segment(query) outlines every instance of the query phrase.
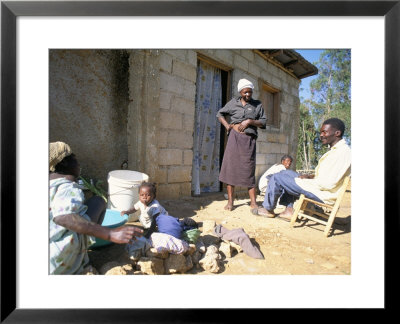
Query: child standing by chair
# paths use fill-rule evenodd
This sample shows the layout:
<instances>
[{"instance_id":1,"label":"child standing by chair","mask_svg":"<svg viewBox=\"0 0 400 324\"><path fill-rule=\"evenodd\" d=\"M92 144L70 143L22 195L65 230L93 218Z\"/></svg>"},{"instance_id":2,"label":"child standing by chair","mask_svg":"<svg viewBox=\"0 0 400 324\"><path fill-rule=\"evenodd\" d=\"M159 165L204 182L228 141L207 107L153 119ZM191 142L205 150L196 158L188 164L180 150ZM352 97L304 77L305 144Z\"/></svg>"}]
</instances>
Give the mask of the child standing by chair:
<instances>
[{"instance_id":1,"label":"child standing by chair","mask_svg":"<svg viewBox=\"0 0 400 324\"><path fill-rule=\"evenodd\" d=\"M139 187L139 201L136 203L128 210L121 211L121 215L128 214L128 215L137 211L140 210L139 220L145 230L143 234L147 239L155 229L156 225L154 217L158 214L168 214L164 207L156 200L156 188L154 183L143 182Z\"/></svg>"}]
</instances>

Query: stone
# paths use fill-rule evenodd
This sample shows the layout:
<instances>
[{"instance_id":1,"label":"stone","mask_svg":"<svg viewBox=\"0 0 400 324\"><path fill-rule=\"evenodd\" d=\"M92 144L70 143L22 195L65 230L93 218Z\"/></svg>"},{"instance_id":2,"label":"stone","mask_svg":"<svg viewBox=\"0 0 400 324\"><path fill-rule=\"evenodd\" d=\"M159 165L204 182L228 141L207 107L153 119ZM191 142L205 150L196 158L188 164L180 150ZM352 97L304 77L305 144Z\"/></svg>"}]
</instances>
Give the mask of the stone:
<instances>
[{"instance_id":1,"label":"stone","mask_svg":"<svg viewBox=\"0 0 400 324\"><path fill-rule=\"evenodd\" d=\"M219 265L218 260L208 257L203 257L199 262L200 267L206 271L213 273L218 273L220 269Z\"/></svg>"},{"instance_id":2,"label":"stone","mask_svg":"<svg viewBox=\"0 0 400 324\"><path fill-rule=\"evenodd\" d=\"M199 261L199 265L206 271L213 273L218 273L220 269L220 265L219 261L221 258L218 248L214 245L210 245L207 249L207 250L203 258Z\"/></svg>"},{"instance_id":3,"label":"stone","mask_svg":"<svg viewBox=\"0 0 400 324\"><path fill-rule=\"evenodd\" d=\"M224 241L220 243L219 252L220 252L227 258L231 258L232 256L232 247L229 242Z\"/></svg>"},{"instance_id":4,"label":"stone","mask_svg":"<svg viewBox=\"0 0 400 324\"><path fill-rule=\"evenodd\" d=\"M188 255L193 255L195 253L196 249L196 245L191 243L189 245L189 249L183 254Z\"/></svg>"},{"instance_id":5,"label":"stone","mask_svg":"<svg viewBox=\"0 0 400 324\"><path fill-rule=\"evenodd\" d=\"M128 256L129 259L131 263L135 263L136 262L142 257L142 251L140 250L135 250L137 251L132 251Z\"/></svg>"},{"instance_id":6,"label":"stone","mask_svg":"<svg viewBox=\"0 0 400 324\"><path fill-rule=\"evenodd\" d=\"M186 272L193 268L194 264L193 263L193 259L192 261L191 255L187 255L186 258L186 268L185 272Z\"/></svg>"},{"instance_id":7,"label":"stone","mask_svg":"<svg viewBox=\"0 0 400 324\"><path fill-rule=\"evenodd\" d=\"M212 245L208 246L206 251L206 255L213 254L218 254L218 250L219 251L217 246L215 245Z\"/></svg>"},{"instance_id":8,"label":"stone","mask_svg":"<svg viewBox=\"0 0 400 324\"><path fill-rule=\"evenodd\" d=\"M164 265L166 274L183 273L192 268L193 266L192 262L189 263L191 263L191 268L188 264L187 258L182 254L170 254L168 258L165 261ZM190 259L191 262L191 260L190 256L188 256Z\"/></svg>"},{"instance_id":9,"label":"stone","mask_svg":"<svg viewBox=\"0 0 400 324\"><path fill-rule=\"evenodd\" d=\"M128 273L132 273L134 272L133 265L131 264L126 264L121 267Z\"/></svg>"},{"instance_id":10,"label":"stone","mask_svg":"<svg viewBox=\"0 0 400 324\"><path fill-rule=\"evenodd\" d=\"M103 275L107 273L110 270L117 267L120 267L120 263L115 261L112 261L105 264L99 269L99 273Z\"/></svg>"},{"instance_id":11,"label":"stone","mask_svg":"<svg viewBox=\"0 0 400 324\"><path fill-rule=\"evenodd\" d=\"M152 258L150 257L152 257L164 259L168 258L169 254L170 253L166 250L162 250L160 253L156 248L150 248L146 253L146 257Z\"/></svg>"},{"instance_id":12,"label":"stone","mask_svg":"<svg viewBox=\"0 0 400 324\"><path fill-rule=\"evenodd\" d=\"M120 266L116 266L118 267L115 267L109 270L105 273L103 274L106 275L127 275L127 272Z\"/></svg>"},{"instance_id":13,"label":"stone","mask_svg":"<svg viewBox=\"0 0 400 324\"><path fill-rule=\"evenodd\" d=\"M237 251L239 253L241 253L243 251L242 247L238 244L235 243L231 241L229 242L231 246L231 247Z\"/></svg>"},{"instance_id":14,"label":"stone","mask_svg":"<svg viewBox=\"0 0 400 324\"><path fill-rule=\"evenodd\" d=\"M197 250L191 255L192 258L192 262L197 265L202 257L203 256L202 253L201 253Z\"/></svg>"},{"instance_id":15,"label":"stone","mask_svg":"<svg viewBox=\"0 0 400 324\"><path fill-rule=\"evenodd\" d=\"M209 245L214 245L218 244L221 240L222 239L214 235L208 234L201 236L202 238L202 240L206 247L211 246Z\"/></svg>"},{"instance_id":16,"label":"stone","mask_svg":"<svg viewBox=\"0 0 400 324\"><path fill-rule=\"evenodd\" d=\"M199 238L196 243L196 250L203 254L206 252L206 247L202 239L200 238Z\"/></svg>"},{"instance_id":17,"label":"stone","mask_svg":"<svg viewBox=\"0 0 400 324\"><path fill-rule=\"evenodd\" d=\"M129 275L134 273L134 270L132 264L121 264L115 261L113 261L105 264L101 267L100 272L101 274L108 275Z\"/></svg>"},{"instance_id":18,"label":"stone","mask_svg":"<svg viewBox=\"0 0 400 324\"><path fill-rule=\"evenodd\" d=\"M137 262L137 266L140 267L140 271L145 274L153 275L157 275L164 274L164 260L159 258L153 257L143 257Z\"/></svg>"}]
</instances>

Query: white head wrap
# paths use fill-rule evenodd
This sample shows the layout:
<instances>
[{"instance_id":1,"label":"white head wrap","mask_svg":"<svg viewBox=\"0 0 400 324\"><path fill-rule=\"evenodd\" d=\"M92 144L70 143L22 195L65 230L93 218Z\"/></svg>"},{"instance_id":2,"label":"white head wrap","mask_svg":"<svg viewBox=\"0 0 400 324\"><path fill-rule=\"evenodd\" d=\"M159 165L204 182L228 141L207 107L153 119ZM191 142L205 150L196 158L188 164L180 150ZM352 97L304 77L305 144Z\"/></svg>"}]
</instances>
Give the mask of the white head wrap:
<instances>
[{"instance_id":1,"label":"white head wrap","mask_svg":"<svg viewBox=\"0 0 400 324\"><path fill-rule=\"evenodd\" d=\"M239 93L242 89L246 88L249 88L254 89L254 86L252 82L246 79L240 79L238 83L238 91Z\"/></svg>"}]
</instances>

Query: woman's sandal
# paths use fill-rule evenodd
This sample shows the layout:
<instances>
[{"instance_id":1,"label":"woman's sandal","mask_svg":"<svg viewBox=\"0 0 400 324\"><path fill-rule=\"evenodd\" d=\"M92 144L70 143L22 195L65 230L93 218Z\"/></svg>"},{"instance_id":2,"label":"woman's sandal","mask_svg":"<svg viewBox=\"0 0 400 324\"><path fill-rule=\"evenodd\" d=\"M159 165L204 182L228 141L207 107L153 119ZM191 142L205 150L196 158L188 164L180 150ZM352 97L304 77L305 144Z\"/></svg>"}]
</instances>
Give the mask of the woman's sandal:
<instances>
[{"instance_id":1,"label":"woman's sandal","mask_svg":"<svg viewBox=\"0 0 400 324\"><path fill-rule=\"evenodd\" d=\"M256 208L252 208L251 211L252 214L258 216L258 207Z\"/></svg>"}]
</instances>

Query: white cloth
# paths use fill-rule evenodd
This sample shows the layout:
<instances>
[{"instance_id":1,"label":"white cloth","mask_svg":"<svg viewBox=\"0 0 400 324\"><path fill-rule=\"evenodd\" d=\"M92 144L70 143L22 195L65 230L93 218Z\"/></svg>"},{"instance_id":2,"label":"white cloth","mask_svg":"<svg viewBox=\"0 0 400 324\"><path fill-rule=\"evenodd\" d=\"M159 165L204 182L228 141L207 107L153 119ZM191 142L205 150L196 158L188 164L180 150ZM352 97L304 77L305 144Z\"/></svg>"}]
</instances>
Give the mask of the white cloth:
<instances>
[{"instance_id":1,"label":"white cloth","mask_svg":"<svg viewBox=\"0 0 400 324\"><path fill-rule=\"evenodd\" d=\"M338 192L343 182L345 176L350 175L351 171L351 149L346 143L344 139L342 139L321 157L315 170L315 175L314 179L305 179L295 178L295 182L303 189L312 193L328 204L333 205L338 196Z\"/></svg>"},{"instance_id":2,"label":"white cloth","mask_svg":"<svg viewBox=\"0 0 400 324\"><path fill-rule=\"evenodd\" d=\"M279 172L286 169L284 165L280 163L277 163L270 167L260 178L259 183L259 187L260 193L265 194L268 184L269 179L266 177L268 176Z\"/></svg>"},{"instance_id":3,"label":"white cloth","mask_svg":"<svg viewBox=\"0 0 400 324\"><path fill-rule=\"evenodd\" d=\"M139 220L141 224L142 224L145 229L150 228L154 215L155 215L159 213L169 214L168 213L160 203L155 199L147 206L145 206L142 202L138 201L134 206L135 210L140 210Z\"/></svg>"},{"instance_id":4,"label":"white cloth","mask_svg":"<svg viewBox=\"0 0 400 324\"><path fill-rule=\"evenodd\" d=\"M240 79L238 83L238 91L239 93L242 89L246 88L249 88L254 89L254 86L252 82L246 79Z\"/></svg>"},{"instance_id":5,"label":"white cloth","mask_svg":"<svg viewBox=\"0 0 400 324\"><path fill-rule=\"evenodd\" d=\"M189 245L188 243L184 241L174 237L168 234L155 232L151 234L150 239L152 247L156 249L159 253L166 250L167 251L172 254L180 254L184 253L189 249Z\"/></svg>"}]
</instances>

